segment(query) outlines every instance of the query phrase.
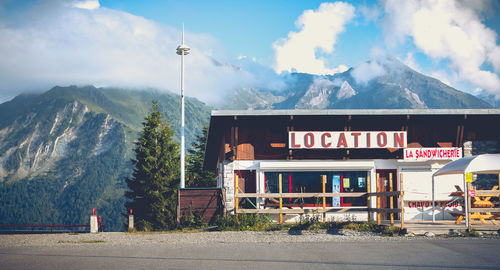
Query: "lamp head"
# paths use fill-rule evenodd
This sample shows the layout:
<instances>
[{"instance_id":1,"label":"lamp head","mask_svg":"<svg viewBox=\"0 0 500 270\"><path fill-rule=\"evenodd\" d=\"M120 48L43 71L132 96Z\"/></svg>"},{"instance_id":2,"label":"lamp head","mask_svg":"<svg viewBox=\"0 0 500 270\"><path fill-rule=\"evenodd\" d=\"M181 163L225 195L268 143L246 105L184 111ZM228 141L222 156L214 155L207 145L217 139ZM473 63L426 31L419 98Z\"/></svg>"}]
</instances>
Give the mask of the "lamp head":
<instances>
[{"instance_id":1,"label":"lamp head","mask_svg":"<svg viewBox=\"0 0 500 270\"><path fill-rule=\"evenodd\" d=\"M177 50L177 54L180 55L188 55L190 51L190 47L186 46L188 45L182 44L178 46L176 50Z\"/></svg>"}]
</instances>

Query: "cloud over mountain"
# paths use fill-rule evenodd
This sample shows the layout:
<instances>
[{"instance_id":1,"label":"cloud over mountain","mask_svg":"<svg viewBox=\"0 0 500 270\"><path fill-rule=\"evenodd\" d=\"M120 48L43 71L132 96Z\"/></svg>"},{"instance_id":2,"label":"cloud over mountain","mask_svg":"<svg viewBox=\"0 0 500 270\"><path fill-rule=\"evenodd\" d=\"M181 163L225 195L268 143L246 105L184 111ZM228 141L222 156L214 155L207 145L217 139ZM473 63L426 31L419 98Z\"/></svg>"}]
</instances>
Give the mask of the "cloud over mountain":
<instances>
[{"instance_id":1,"label":"cloud over mountain","mask_svg":"<svg viewBox=\"0 0 500 270\"><path fill-rule=\"evenodd\" d=\"M288 37L276 41L273 46L275 54L275 69L278 73L283 71L294 72L292 71L315 74L331 74L345 71L348 67L341 65L336 68L328 67L328 60L318 55L319 53L332 54L334 50L334 46L337 40L337 35L345 30L345 24L349 22L354 16L354 7L349 4L341 2L321 4L317 10L305 10L295 23L299 31L297 32L292 31L288 33Z\"/></svg>"},{"instance_id":2,"label":"cloud over mountain","mask_svg":"<svg viewBox=\"0 0 500 270\"><path fill-rule=\"evenodd\" d=\"M459 76L472 84L500 97L500 79L498 75L500 71L500 47L497 43L497 33L482 23L483 15L488 9L490 5L490 1L447 1L413 0L409 1L387 0L385 4L385 15L382 21L385 31L385 41L391 47L402 45L409 37L419 50L437 61L446 60L450 61L450 66ZM493 66L493 70L484 68L484 64Z\"/></svg>"},{"instance_id":3,"label":"cloud over mountain","mask_svg":"<svg viewBox=\"0 0 500 270\"><path fill-rule=\"evenodd\" d=\"M98 1L42 1L26 9L0 17L0 60L0 102L13 97L21 91L46 90L55 85L87 85L141 88L148 87L177 91L180 87L180 57L174 52L180 42L181 34L178 29L161 25L147 19L124 12L101 7ZM191 54L186 57L186 94L210 103L216 101L220 95L231 91L241 84L254 81L255 77L250 73L223 65L214 64L213 58L224 59L223 48L216 39L207 34L186 32L186 42L192 49ZM220 55L214 53L213 48L218 48Z\"/></svg>"}]
</instances>

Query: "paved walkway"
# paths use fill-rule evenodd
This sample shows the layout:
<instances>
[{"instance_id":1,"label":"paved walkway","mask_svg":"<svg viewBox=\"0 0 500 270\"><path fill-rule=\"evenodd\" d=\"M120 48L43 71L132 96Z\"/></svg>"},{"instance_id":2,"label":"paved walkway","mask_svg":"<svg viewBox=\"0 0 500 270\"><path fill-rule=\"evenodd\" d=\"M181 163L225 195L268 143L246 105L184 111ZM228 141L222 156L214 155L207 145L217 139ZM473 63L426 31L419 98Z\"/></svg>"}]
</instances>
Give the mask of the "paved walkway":
<instances>
[{"instance_id":1,"label":"paved walkway","mask_svg":"<svg viewBox=\"0 0 500 270\"><path fill-rule=\"evenodd\" d=\"M159 233L139 234L109 233L70 235L0 235L0 266L1 270L14 269L104 269L108 270L119 269L246 269L284 269L288 270L301 269L500 269L500 238L462 238L390 237L331 235L325 232L317 233L304 232L300 235L291 235L286 232L218 232L215 233Z\"/></svg>"},{"instance_id":2,"label":"paved walkway","mask_svg":"<svg viewBox=\"0 0 500 270\"><path fill-rule=\"evenodd\" d=\"M405 221L405 227L408 232L412 232L416 234L422 234L426 232L432 232L436 234L448 234L446 233L465 231L466 229L465 221L463 221L457 225L454 220L436 220L434 224L431 220L425 220L423 221ZM479 222L472 223L472 229L479 232L490 233L495 233L500 230L500 221L496 221L499 225L495 225L488 221L486 225ZM395 221L395 226L400 226L399 221ZM389 225L389 221L385 221L381 224Z\"/></svg>"}]
</instances>

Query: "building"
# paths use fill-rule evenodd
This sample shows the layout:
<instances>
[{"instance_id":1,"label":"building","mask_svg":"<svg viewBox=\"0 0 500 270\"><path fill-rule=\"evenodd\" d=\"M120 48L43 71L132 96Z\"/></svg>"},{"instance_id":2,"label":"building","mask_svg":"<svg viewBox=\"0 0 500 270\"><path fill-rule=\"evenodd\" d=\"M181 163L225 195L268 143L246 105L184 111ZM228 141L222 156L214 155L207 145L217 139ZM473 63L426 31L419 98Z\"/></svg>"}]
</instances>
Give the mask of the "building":
<instances>
[{"instance_id":1,"label":"building","mask_svg":"<svg viewBox=\"0 0 500 270\"><path fill-rule=\"evenodd\" d=\"M282 198L282 205L289 209L319 209L323 207L340 210L335 213L328 212L327 218L358 220L367 220L366 208L377 208L377 202L364 196L348 196L360 192L404 191L404 219L431 219L431 175L451 160L474 154L487 153L500 153L500 110L496 109L420 109L412 110L399 109L395 110L330 110L212 111L205 157L205 167L215 169L218 187L225 189L225 212L234 213L236 200L239 208L269 209L277 207L278 201L272 198L261 198L235 199L235 185L240 193L278 193L280 176L282 193L340 192L343 196L326 198L324 203L316 198ZM463 189L463 178L459 176L441 176L436 183L437 219L452 219L451 213L457 210L458 205L450 194L457 186ZM391 203L390 197L382 197L380 206L387 209ZM286 214L285 221L297 220L298 216ZM399 197L392 197L394 208L401 202ZM389 218L384 213L380 218Z\"/></svg>"}]
</instances>

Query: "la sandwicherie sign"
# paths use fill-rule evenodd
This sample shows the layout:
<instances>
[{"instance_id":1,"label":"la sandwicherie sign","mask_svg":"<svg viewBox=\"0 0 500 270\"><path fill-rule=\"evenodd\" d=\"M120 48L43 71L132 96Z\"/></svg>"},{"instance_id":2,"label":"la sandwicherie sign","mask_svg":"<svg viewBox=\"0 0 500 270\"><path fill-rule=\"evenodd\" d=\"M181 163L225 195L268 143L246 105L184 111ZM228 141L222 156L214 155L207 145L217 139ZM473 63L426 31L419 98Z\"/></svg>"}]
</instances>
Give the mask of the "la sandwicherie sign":
<instances>
[{"instance_id":1,"label":"la sandwicherie sign","mask_svg":"<svg viewBox=\"0 0 500 270\"><path fill-rule=\"evenodd\" d=\"M407 145L407 133L404 131L291 131L289 134L289 149L349 149L394 148L405 148Z\"/></svg>"}]
</instances>

